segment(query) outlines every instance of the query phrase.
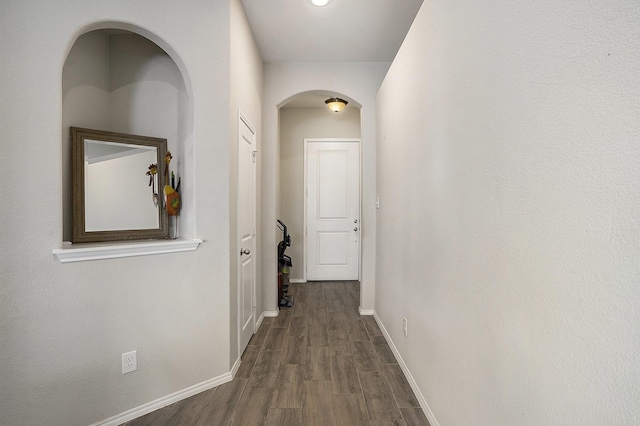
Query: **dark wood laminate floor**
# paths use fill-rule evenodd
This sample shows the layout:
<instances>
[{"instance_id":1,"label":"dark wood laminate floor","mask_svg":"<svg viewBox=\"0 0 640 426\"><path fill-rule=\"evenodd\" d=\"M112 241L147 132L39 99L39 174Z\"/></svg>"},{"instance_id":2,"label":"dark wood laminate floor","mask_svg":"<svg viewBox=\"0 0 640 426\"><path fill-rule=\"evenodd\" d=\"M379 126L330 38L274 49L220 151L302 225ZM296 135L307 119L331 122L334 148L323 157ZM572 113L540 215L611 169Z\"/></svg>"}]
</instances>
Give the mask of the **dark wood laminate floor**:
<instances>
[{"instance_id":1,"label":"dark wood laminate floor","mask_svg":"<svg viewBox=\"0 0 640 426\"><path fill-rule=\"evenodd\" d=\"M373 316L359 316L359 282L309 282L302 284L291 284L290 291L295 300L295 307L281 309L278 318L265 318L256 334L252 338L242 357L242 363L233 381L196 395L126 423L126 426L157 425L220 425L249 426L253 425L392 426L430 425Z\"/></svg>"}]
</instances>

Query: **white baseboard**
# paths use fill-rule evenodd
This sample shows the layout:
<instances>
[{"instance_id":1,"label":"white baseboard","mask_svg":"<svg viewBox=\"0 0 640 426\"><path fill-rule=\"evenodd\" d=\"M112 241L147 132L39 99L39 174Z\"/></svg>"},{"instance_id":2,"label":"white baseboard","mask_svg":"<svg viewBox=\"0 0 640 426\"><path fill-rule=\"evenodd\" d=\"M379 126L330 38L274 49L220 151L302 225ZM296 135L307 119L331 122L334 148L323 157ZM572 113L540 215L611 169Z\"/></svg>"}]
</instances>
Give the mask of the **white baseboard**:
<instances>
[{"instance_id":1,"label":"white baseboard","mask_svg":"<svg viewBox=\"0 0 640 426\"><path fill-rule=\"evenodd\" d=\"M197 384L171 394L134 408L104 420L92 424L91 426L115 426L123 424L129 421L147 414L174 403L215 387L231 381L240 364L240 358L235 363L232 371Z\"/></svg>"},{"instance_id":2,"label":"white baseboard","mask_svg":"<svg viewBox=\"0 0 640 426\"><path fill-rule=\"evenodd\" d=\"M438 422L413 377L406 364L402 358L397 348L393 342L389 334L375 311L374 310L373 315L396 359L419 402L431 426L440 426Z\"/></svg>"},{"instance_id":3,"label":"white baseboard","mask_svg":"<svg viewBox=\"0 0 640 426\"><path fill-rule=\"evenodd\" d=\"M359 314L362 316L374 315L374 310L365 310L360 308L362 307L358 307Z\"/></svg>"},{"instance_id":4,"label":"white baseboard","mask_svg":"<svg viewBox=\"0 0 640 426\"><path fill-rule=\"evenodd\" d=\"M305 283L308 281L304 279L290 279L289 282L292 283Z\"/></svg>"},{"instance_id":5,"label":"white baseboard","mask_svg":"<svg viewBox=\"0 0 640 426\"><path fill-rule=\"evenodd\" d=\"M279 311L277 310L275 311L264 311L263 314L264 317L277 317L279 313Z\"/></svg>"},{"instance_id":6,"label":"white baseboard","mask_svg":"<svg viewBox=\"0 0 640 426\"><path fill-rule=\"evenodd\" d=\"M241 364L241 360L240 355L236 360L232 368L230 373L233 380L233 378L237 372Z\"/></svg>"},{"instance_id":7,"label":"white baseboard","mask_svg":"<svg viewBox=\"0 0 640 426\"><path fill-rule=\"evenodd\" d=\"M263 321L265 316L264 312L262 312L262 313L258 319L257 320L255 324L255 325L254 335L257 330L258 330Z\"/></svg>"}]
</instances>

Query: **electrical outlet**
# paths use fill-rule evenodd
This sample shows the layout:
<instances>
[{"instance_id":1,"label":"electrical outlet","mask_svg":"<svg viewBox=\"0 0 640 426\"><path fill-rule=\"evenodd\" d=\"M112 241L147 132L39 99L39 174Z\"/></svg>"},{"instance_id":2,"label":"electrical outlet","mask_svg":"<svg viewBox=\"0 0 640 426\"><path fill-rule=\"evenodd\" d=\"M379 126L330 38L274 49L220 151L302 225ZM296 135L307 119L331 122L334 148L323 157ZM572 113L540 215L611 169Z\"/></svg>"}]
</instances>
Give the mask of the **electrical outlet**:
<instances>
[{"instance_id":1,"label":"electrical outlet","mask_svg":"<svg viewBox=\"0 0 640 426\"><path fill-rule=\"evenodd\" d=\"M137 370L137 350L136 350L122 354L122 374L124 374Z\"/></svg>"},{"instance_id":2,"label":"electrical outlet","mask_svg":"<svg viewBox=\"0 0 640 426\"><path fill-rule=\"evenodd\" d=\"M408 336L408 328L407 321L406 317L403 317L403 331L405 336Z\"/></svg>"}]
</instances>

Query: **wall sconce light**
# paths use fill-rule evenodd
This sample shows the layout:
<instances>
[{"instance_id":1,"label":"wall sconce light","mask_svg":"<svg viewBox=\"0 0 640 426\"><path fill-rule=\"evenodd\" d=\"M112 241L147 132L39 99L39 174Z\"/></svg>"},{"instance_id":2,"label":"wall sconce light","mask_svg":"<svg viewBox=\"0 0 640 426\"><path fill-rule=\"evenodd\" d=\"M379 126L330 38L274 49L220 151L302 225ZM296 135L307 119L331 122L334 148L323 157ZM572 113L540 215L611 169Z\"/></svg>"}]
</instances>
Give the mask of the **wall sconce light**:
<instances>
[{"instance_id":1,"label":"wall sconce light","mask_svg":"<svg viewBox=\"0 0 640 426\"><path fill-rule=\"evenodd\" d=\"M340 112L345 108L348 103L347 101L340 98L333 97L331 98L326 100L325 103L330 110L334 112Z\"/></svg>"},{"instance_id":2,"label":"wall sconce light","mask_svg":"<svg viewBox=\"0 0 640 426\"><path fill-rule=\"evenodd\" d=\"M327 5L329 2L329 0L311 0L311 3L316 6L321 7Z\"/></svg>"}]
</instances>

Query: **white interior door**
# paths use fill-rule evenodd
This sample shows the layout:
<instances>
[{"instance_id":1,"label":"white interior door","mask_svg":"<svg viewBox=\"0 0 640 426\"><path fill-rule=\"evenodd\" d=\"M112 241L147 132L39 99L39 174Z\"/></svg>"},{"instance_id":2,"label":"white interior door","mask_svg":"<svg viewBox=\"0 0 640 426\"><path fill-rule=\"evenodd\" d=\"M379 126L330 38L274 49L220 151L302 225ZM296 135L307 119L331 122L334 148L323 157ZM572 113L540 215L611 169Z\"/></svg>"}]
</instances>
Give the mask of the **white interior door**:
<instances>
[{"instance_id":1,"label":"white interior door","mask_svg":"<svg viewBox=\"0 0 640 426\"><path fill-rule=\"evenodd\" d=\"M255 147L256 141L255 130L240 112L239 117L238 155L238 185L237 216L238 254L239 258L238 285L239 352L242 354L255 330L255 208L255 171L256 151Z\"/></svg>"},{"instance_id":2,"label":"white interior door","mask_svg":"<svg viewBox=\"0 0 640 426\"><path fill-rule=\"evenodd\" d=\"M306 233L306 264L307 280L317 281L322 280L359 280L360 243L360 141L356 139L332 140L316 140L306 139L305 144Z\"/></svg>"}]
</instances>

